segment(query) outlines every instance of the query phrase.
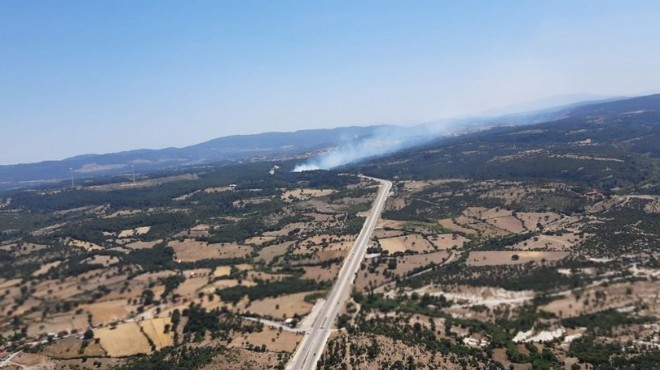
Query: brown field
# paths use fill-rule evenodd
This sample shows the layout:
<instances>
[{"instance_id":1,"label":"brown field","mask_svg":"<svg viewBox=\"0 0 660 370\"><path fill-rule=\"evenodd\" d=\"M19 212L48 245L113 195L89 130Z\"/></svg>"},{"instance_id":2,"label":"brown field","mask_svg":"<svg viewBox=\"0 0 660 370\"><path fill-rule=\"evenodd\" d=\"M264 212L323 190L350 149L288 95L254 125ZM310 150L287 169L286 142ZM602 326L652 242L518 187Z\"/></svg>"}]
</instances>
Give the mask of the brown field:
<instances>
[{"instance_id":1,"label":"brown field","mask_svg":"<svg viewBox=\"0 0 660 370\"><path fill-rule=\"evenodd\" d=\"M240 245L236 243L223 243L219 244L212 244L209 246L218 246L220 258L238 258L248 256L252 253L253 247L244 245Z\"/></svg>"},{"instance_id":2,"label":"brown field","mask_svg":"<svg viewBox=\"0 0 660 370\"><path fill-rule=\"evenodd\" d=\"M206 285L208 281L208 277L190 277L186 276L186 280L180 285L175 289L175 292L185 297L189 297L195 295L197 291Z\"/></svg>"},{"instance_id":3,"label":"brown field","mask_svg":"<svg viewBox=\"0 0 660 370\"><path fill-rule=\"evenodd\" d=\"M417 234L408 235L391 238L381 239L378 241L383 249L389 251L390 254L397 252L404 252L407 250L415 251L421 253L435 250L432 244L422 236Z\"/></svg>"},{"instance_id":4,"label":"brown field","mask_svg":"<svg viewBox=\"0 0 660 370\"><path fill-rule=\"evenodd\" d=\"M510 234L509 232L501 228L493 226L485 222L462 215L455 218L456 223L467 228L470 228L475 230L479 233L487 237L498 237L505 236Z\"/></svg>"},{"instance_id":5,"label":"brown field","mask_svg":"<svg viewBox=\"0 0 660 370\"><path fill-rule=\"evenodd\" d=\"M115 264L119 262L118 258L113 256L99 255L95 255L84 260L85 263L92 264L100 264L104 266L109 266Z\"/></svg>"},{"instance_id":6,"label":"brown field","mask_svg":"<svg viewBox=\"0 0 660 370\"><path fill-rule=\"evenodd\" d=\"M387 238L396 237L403 235L405 233L401 230L393 229L383 230L385 229L376 229L373 234L373 238L378 239L383 239Z\"/></svg>"},{"instance_id":7,"label":"brown field","mask_svg":"<svg viewBox=\"0 0 660 370\"><path fill-rule=\"evenodd\" d=\"M52 268L56 267L60 265L62 261L55 261L42 265L37 271L33 272L31 276L36 277L45 274Z\"/></svg>"},{"instance_id":8,"label":"brown field","mask_svg":"<svg viewBox=\"0 0 660 370\"><path fill-rule=\"evenodd\" d=\"M123 230L118 234L118 238L125 238L137 236L146 234L150 231L151 227L152 226L142 226L144 227L140 227L133 229L129 229Z\"/></svg>"},{"instance_id":9,"label":"brown field","mask_svg":"<svg viewBox=\"0 0 660 370\"><path fill-rule=\"evenodd\" d=\"M278 238L274 236L266 236L260 235L262 236L256 236L245 240L245 244L246 244L258 246L272 241Z\"/></svg>"},{"instance_id":10,"label":"brown field","mask_svg":"<svg viewBox=\"0 0 660 370\"><path fill-rule=\"evenodd\" d=\"M598 312L614 308L622 308L638 304L641 302L646 302L657 310L657 298L658 290L657 283L652 281L640 281L632 283L618 283L607 286L592 286L583 290L580 294L579 298L574 293L568 292L565 296L539 307L539 310L553 313L558 316L563 318L576 316ZM600 300L596 298L596 291L605 293Z\"/></svg>"},{"instance_id":11,"label":"brown field","mask_svg":"<svg viewBox=\"0 0 660 370\"><path fill-rule=\"evenodd\" d=\"M78 240L70 238L69 238L65 240L65 244L76 248L80 248L85 250L88 251L99 250L103 249L102 247L96 244L90 242Z\"/></svg>"},{"instance_id":12,"label":"brown field","mask_svg":"<svg viewBox=\"0 0 660 370\"><path fill-rule=\"evenodd\" d=\"M549 224L560 220L562 216L556 213L552 212L518 212L517 217L523 222L525 227L531 230L535 230L537 223L541 223L545 228Z\"/></svg>"},{"instance_id":13,"label":"brown field","mask_svg":"<svg viewBox=\"0 0 660 370\"><path fill-rule=\"evenodd\" d=\"M538 252L532 251L477 251L475 252L470 252L467 261L467 265L472 266L512 265L519 264L524 264L530 262L555 261L560 260L568 256L569 252L547 251L542 251ZM518 255L519 259L515 261L511 259L513 255Z\"/></svg>"},{"instance_id":14,"label":"brown field","mask_svg":"<svg viewBox=\"0 0 660 370\"><path fill-rule=\"evenodd\" d=\"M262 331L253 333L243 334L234 338L229 347L241 347L245 348L249 345L260 347L264 345L267 351L280 352L293 352L296 348L297 344L302 340L303 335L298 333L294 333L287 331L281 331L277 329L266 326L264 326Z\"/></svg>"},{"instance_id":15,"label":"brown field","mask_svg":"<svg viewBox=\"0 0 660 370\"><path fill-rule=\"evenodd\" d=\"M236 279L222 279L216 281L209 285L204 287L202 290L206 293L214 293L218 289L222 289L229 288L234 286L241 285L248 287L257 285L253 281L247 280L243 280L239 285L239 281Z\"/></svg>"},{"instance_id":16,"label":"brown field","mask_svg":"<svg viewBox=\"0 0 660 370\"><path fill-rule=\"evenodd\" d=\"M282 194L281 198L287 202L291 202L294 200L308 200L312 198L316 198L326 196L336 192L335 190L331 189L312 189L305 188L301 189L296 189L287 191Z\"/></svg>"},{"instance_id":17,"label":"brown field","mask_svg":"<svg viewBox=\"0 0 660 370\"><path fill-rule=\"evenodd\" d=\"M231 271L231 267L229 266L217 266L213 272L213 276L215 277L219 277L226 276L230 275Z\"/></svg>"},{"instance_id":18,"label":"brown field","mask_svg":"<svg viewBox=\"0 0 660 370\"><path fill-rule=\"evenodd\" d=\"M250 302L249 306L243 308L245 310L263 316L270 316L276 319L280 319L292 317L296 314L303 316L307 314L311 311L313 304L304 301L304 297L314 292L303 292L294 294L271 298Z\"/></svg>"},{"instance_id":19,"label":"brown field","mask_svg":"<svg viewBox=\"0 0 660 370\"><path fill-rule=\"evenodd\" d=\"M290 246L295 242L291 241L279 244L266 247L259 251L259 256L264 262L269 263L277 256L285 254Z\"/></svg>"},{"instance_id":20,"label":"brown field","mask_svg":"<svg viewBox=\"0 0 660 370\"><path fill-rule=\"evenodd\" d=\"M5 280L0 280L0 289L4 289L15 286L19 285L21 283L22 279L18 278L19 279Z\"/></svg>"},{"instance_id":21,"label":"brown field","mask_svg":"<svg viewBox=\"0 0 660 370\"><path fill-rule=\"evenodd\" d=\"M559 236L553 235L540 235L535 238L531 238L522 242L517 243L510 248L514 250L537 250L541 249L546 250L555 250L562 251L570 249L581 240L578 236L573 233L567 233Z\"/></svg>"},{"instance_id":22,"label":"brown field","mask_svg":"<svg viewBox=\"0 0 660 370\"><path fill-rule=\"evenodd\" d=\"M93 325L106 323L123 319L129 314L130 310L126 300L121 299L112 301L98 302L90 304L85 304L78 306L92 315L92 321Z\"/></svg>"},{"instance_id":23,"label":"brown field","mask_svg":"<svg viewBox=\"0 0 660 370\"><path fill-rule=\"evenodd\" d=\"M38 365L45 363L47 359L44 355L22 352L16 356L12 358L12 363L20 365L24 368L33 368L38 369Z\"/></svg>"},{"instance_id":24,"label":"brown field","mask_svg":"<svg viewBox=\"0 0 660 370\"><path fill-rule=\"evenodd\" d=\"M484 221L489 224L496 227L503 229L512 233L519 233L525 231L526 229L523 224L520 220L513 216L503 216L505 217L490 218Z\"/></svg>"},{"instance_id":25,"label":"brown field","mask_svg":"<svg viewBox=\"0 0 660 370\"><path fill-rule=\"evenodd\" d=\"M301 278L306 279L312 279L317 281L334 280L338 275L341 265L339 264L333 264L328 268L324 268L320 266L304 266L305 272Z\"/></svg>"},{"instance_id":26,"label":"brown field","mask_svg":"<svg viewBox=\"0 0 660 370\"><path fill-rule=\"evenodd\" d=\"M70 358L82 356L97 357L105 356L105 352L100 344L93 343L95 341L90 341L82 354L78 352L82 345L82 340L74 336L71 336L66 338L60 339L55 341L44 349L44 353L55 358Z\"/></svg>"},{"instance_id":27,"label":"brown field","mask_svg":"<svg viewBox=\"0 0 660 370\"><path fill-rule=\"evenodd\" d=\"M170 324L170 318L154 318L156 319L146 320L139 322L139 326L143 329L145 334L153 341L157 349L159 350L165 347L173 345L173 333L171 330L168 334L164 334L164 328L166 324Z\"/></svg>"},{"instance_id":28,"label":"brown field","mask_svg":"<svg viewBox=\"0 0 660 370\"><path fill-rule=\"evenodd\" d=\"M429 239L433 244L436 247L440 250L444 250L454 248L452 247L463 248L464 243L469 240L460 235L450 234L440 234L435 236L429 237Z\"/></svg>"},{"instance_id":29,"label":"brown field","mask_svg":"<svg viewBox=\"0 0 660 370\"><path fill-rule=\"evenodd\" d=\"M74 329L76 329L80 332L85 330L88 326L87 315L83 314L79 315L65 315L53 317L47 317L44 321L32 323L28 327L28 335L32 336L36 336L42 333L58 333L62 331L70 332Z\"/></svg>"},{"instance_id":30,"label":"brown field","mask_svg":"<svg viewBox=\"0 0 660 370\"><path fill-rule=\"evenodd\" d=\"M208 243L189 239L185 239L183 242L176 240L169 242L168 246L172 247L176 254L176 259L185 262L193 262L205 259L209 259L220 258L220 254L218 248L214 245L209 245Z\"/></svg>"},{"instance_id":31,"label":"brown field","mask_svg":"<svg viewBox=\"0 0 660 370\"><path fill-rule=\"evenodd\" d=\"M138 241L123 245L126 247L130 249L147 249L152 248L157 244L161 243L163 241L159 239L160 240L150 241Z\"/></svg>"},{"instance_id":32,"label":"brown field","mask_svg":"<svg viewBox=\"0 0 660 370\"><path fill-rule=\"evenodd\" d=\"M151 354L151 348L146 338L141 332L138 324L130 322L118 325L115 329L109 328L103 328L95 330L95 337L100 338L100 343L110 357L122 357L135 355L140 353Z\"/></svg>"},{"instance_id":33,"label":"brown field","mask_svg":"<svg viewBox=\"0 0 660 370\"><path fill-rule=\"evenodd\" d=\"M275 238L279 237L286 236L291 232L292 232L296 229L300 229L303 230L306 228L307 224L302 222L299 222L295 223L291 223L278 230L272 231L268 231L264 233L263 234L264 237L271 237Z\"/></svg>"},{"instance_id":34,"label":"brown field","mask_svg":"<svg viewBox=\"0 0 660 370\"><path fill-rule=\"evenodd\" d=\"M456 223L453 219L449 218L445 219L443 219L438 221L439 224L446 229L457 232L463 233L468 235L477 233L474 229L467 228L460 225Z\"/></svg>"}]
</instances>

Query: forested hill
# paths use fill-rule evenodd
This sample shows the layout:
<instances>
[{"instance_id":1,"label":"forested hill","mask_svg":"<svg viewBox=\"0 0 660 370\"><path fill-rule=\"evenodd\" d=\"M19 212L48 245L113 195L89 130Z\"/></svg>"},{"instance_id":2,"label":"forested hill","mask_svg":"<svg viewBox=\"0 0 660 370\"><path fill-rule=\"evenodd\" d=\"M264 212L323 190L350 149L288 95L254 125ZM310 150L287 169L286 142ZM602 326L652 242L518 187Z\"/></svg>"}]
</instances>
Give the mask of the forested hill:
<instances>
[{"instance_id":1,"label":"forested hill","mask_svg":"<svg viewBox=\"0 0 660 370\"><path fill-rule=\"evenodd\" d=\"M403 151L359 165L357 169L365 174L387 178L417 179L445 177L499 178L504 179L536 179L568 181L606 191L626 187L642 187L645 192L658 193L660 166L660 94L618 101L588 105L566 110L566 118L534 125L496 128L466 135L438 140L424 146Z\"/></svg>"}]
</instances>

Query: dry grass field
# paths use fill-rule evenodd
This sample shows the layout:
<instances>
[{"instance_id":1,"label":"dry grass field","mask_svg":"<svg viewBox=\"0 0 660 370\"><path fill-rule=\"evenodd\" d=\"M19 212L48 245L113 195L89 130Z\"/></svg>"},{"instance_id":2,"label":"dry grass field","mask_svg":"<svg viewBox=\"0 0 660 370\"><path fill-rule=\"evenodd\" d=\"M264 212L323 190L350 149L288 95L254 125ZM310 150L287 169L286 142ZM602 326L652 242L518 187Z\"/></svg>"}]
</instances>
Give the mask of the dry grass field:
<instances>
[{"instance_id":1,"label":"dry grass field","mask_svg":"<svg viewBox=\"0 0 660 370\"><path fill-rule=\"evenodd\" d=\"M451 231L456 232L462 233L468 235L475 234L476 232L474 229L468 228L460 225L456 223L453 219L449 218L445 219L438 220L438 224L442 226L444 228Z\"/></svg>"},{"instance_id":2,"label":"dry grass field","mask_svg":"<svg viewBox=\"0 0 660 370\"><path fill-rule=\"evenodd\" d=\"M341 265L339 264L331 264L328 268L324 268L320 266L309 266L303 267L305 271L301 278L308 279L312 279L318 281L334 280L338 275Z\"/></svg>"},{"instance_id":3,"label":"dry grass field","mask_svg":"<svg viewBox=\"0 0 660 370\"><path fill-rule=\"evenodd\" d=\"M660 310L658 303L658 287L656 282L650 281L641 281L639 282L629 283L625 282L612 284L606 286L598 285L591 286L577 294L574 292L567 292L559 298L539 307L539 310L543 311L550 312L562 318L571 317L603 311L610 309L623 309L637 305L643 302L651 309L656 311Z\"/></svg>"},{"instance_id":4,"label":"dry grass field","mask_svg":"<svg viewBox=\"0 0 660 370\"><path fill-rule=\"evenodd\" d=\"M313 292L304 292L287 295L250 302L249 306L248 306L243 309L262 316L270 316L276 319L290 318L297 314L301 316L308 314L311 311L313 304L304 301L304 297Z\"/></svg>"},{"instance_id":5,"label":"dry grass field","mask_svg":"<svg viewBox=\"0 0 660 370\"><path fill-rule=\"evenodd\" d=\"M290 246L291 246L295 243L291 241L290 242L286 242L270 246L264 248L259 251L259 258L263 260L267 264L271 262L275 257L280 256L286 253Z\"/></svg>"},{"instance_id":6,"label":"dry grass field","mask_svg":"<svg viewBox=\"0 0 660 370\"><path fill-rule=\"evenodd\" d=\"M429 241L436 247L440 250L445 250L454 248L462 248L464 244L469 240L460 235L456 234L440 234L429 237Z\"/></svg>"},{"instance_id":7,"label":"dry grass field","mask_svg":"<svg viewBox=\"0 0 660 370\"><path fill-rule=\"evenodd\" d=\"M573 233L567 233L559 236L549 235L542 235L514 244L510 249L517 250L550 250L563 251L572 249L575 245L585 239Z\"/></svg>"},{"instance_id":8,"label":"dry grass field","mask_svg":"<svg viewBox=\"0 0 660 370\"><path fill-rule=\"evenodd\" d=\"M182 241L175 240L168 243L169 246L173 248L176 254L176 259L185 262L193 262L205 259L209 259L220 258L220 254L218 246L214 245L209 245L208 243L190 239L186 239Z\"/></svg>"},{"instance_id":9,"label":"dry grass field","mask_svg":"<svg viewBox=\"0 0 660 370\"><path fill-rule=\"evenodd\" d=\"M436 250L430 242L420 235L416 234L410 234L408 235L377 240L381 247L389 252L390 254L398 252L404 252L408 250L420 253Z\"/></svg>"},{"instance_id":10,"label":"dry grass field","mask_svg":"<svg viewBox=\"0 0 660 370\"><path fill-rule=\"evenodd\" d=\"M108 327L95 330L95 336L100 339L100 343L110 357L120 357L136 355L140 353L149 354L152 352L149 343L137 324L132 322L119 325L115 328Z\"/></svg>"},{"instance_id":11,"label":"dry grass field","mask_svg":"<svg viewBox=\"0 0 660 370\"><path fill-rule=\"evenodd\" d=\"M150 320L144 320L139 322L139 326L143 329L144 333L151 339L158 350L173 344L173 331L166 334L164 332L165 325L171 323L169 318L155 318Z\"/></svg>"},{"instance_id":12,"label":"dry grass field","mask_svg":"<svg viewBox=\"0 0 660 370\"><path fill-rule=\"evenodd\" d=\"M337 191L333 189L316 189L302 188L300 189L288 190L282 194L281 198L287 202L291 202L295 200L308 200L312 198L316 198L326 196Z\"/></svg>"},{"instance_id":13,"label":"dry grass field","mask_svg":"<svg viewBox=\"0 0 660 370\"><path fill-rule=\"evenodd\" d=\"M282 331L268 326L264 326L262 331L244 334L234 337L229 347L236 347L249 348L249 345L259 347L265 346L267 351L278 352L293 352L298 344L302 339L303 335L299 333L294 333L287 331Z\"/></svg>"},{"instance_id":14,"label":"dry grass field","mask_svg":"<svg viewBox=\"0 0 660 370\"><path fill-rule=\"evenodd\" d=\"M567 257L569 254L568 252L552 251L474 251L469 253L467 265L472 266L514 265L519 264L525 264L531 262L541 263L545 261L550 262L557 261Z\"/></svg>"},{"instance_id":15,"label":"dry grass field","mask_svg":"<svg viewBox=\"0 0 660 370\"><path fill-rule=\"evenodd\" d=\"M146 234L150 231L151 227L152 226L144 226L142 227L138 227L138 228L122 230L118 235L117 237L120 238L125 238L137 236Z\"/></svg>"},{"instance_id":16,"label":"dry grass field","mask_svg":"<svg viewBox=\"0 0 660 370\"><path fill-rule=\"evenodd\" d=\"M98 345L92 341L85 347L83 353L78 353L82 345L82 340L72 336L71 336L66 338L56 341L49 345L44 349L44 353L55 358L71 358L83 356L96 357L101 357L107 355L99 343Z\"/></svg>"},{"instance_id":17,"label":"dry grass field","mask_svg":"<svg viewBox=\"0 0 660 370\"><path fill-rule=\"evenodd\" d=\"M83 311L92 315L92 324L95 325L107 323L124 319L128 315L131 310L127 303L127 300L120 300L106 301L80 305L80 307Z\"/></svg>"},{"instance_id":18,"label":"dry grass field","mask_svg":"<svg viewBox=\"0 0 660 370\"><path fill-rule=\"evenodd\" d=\"M67 314L64 315L49 317L42 321L38 321L29 325L27 331L28 335L37 336L43 333L58 333L64 331L70 332L75 329L82 333L89 325L87 315L83 314L77 315L71 315Z\"/></svg>"}]
</instances>

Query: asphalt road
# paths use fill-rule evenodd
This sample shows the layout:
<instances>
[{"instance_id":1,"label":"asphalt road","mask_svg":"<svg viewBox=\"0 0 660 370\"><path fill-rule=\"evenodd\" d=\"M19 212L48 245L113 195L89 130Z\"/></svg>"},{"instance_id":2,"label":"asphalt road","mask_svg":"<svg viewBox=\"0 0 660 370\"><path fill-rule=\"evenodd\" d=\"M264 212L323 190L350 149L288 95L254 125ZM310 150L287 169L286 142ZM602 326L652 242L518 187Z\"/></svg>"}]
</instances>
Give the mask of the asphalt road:
<instances>
[{"instance_id":1,"label":"asphalt road","mask_svg":"<svg viewBox=\"0 0 660 370\"><path fill-rule=\"evenodd\" d=\"M287 369L297 370L314 369L323 351L337 317L344 307L351 293L354 279L366 252L370 240L392 186L390 181L362 176L375 181L381 184L377 197L365 222L349 254L345 259L336 281L322 309L318 314L311 327L301 342L288 365Z\"/></svg>"}]
</instances>

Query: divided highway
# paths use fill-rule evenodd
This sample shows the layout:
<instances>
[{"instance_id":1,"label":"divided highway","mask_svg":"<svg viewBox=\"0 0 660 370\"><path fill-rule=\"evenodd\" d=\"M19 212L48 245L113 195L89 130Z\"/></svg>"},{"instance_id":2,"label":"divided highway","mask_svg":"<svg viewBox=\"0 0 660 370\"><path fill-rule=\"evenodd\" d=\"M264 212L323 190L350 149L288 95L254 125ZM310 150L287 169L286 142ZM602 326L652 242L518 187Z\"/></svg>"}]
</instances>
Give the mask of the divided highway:
<instances>
[{"instance_id":1,"label":"divided highway","mask_svg":"<svg viewBox=\"0 0 660 370\"><path fill-rule=\"evenodd\" d=\"M344 307L351 293L354 279L366 252L370 240L392 186L391 181L363 176L362 177L381 183L380 189L368 216L349 254L345 259L336 281L321 310L315 319L310 329L302 340L287 367L292 370L308 370L315 369L323 351L337 317Z\"/></svg>"}]
</instances>

